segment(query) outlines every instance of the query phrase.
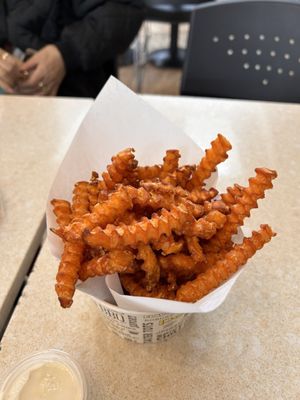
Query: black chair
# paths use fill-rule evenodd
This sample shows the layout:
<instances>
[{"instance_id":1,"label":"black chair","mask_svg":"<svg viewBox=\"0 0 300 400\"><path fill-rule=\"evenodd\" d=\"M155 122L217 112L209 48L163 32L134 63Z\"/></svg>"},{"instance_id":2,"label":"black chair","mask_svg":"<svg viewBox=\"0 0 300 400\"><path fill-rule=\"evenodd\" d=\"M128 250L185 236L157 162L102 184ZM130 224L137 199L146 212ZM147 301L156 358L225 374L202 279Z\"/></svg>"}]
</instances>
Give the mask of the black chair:
<instances>
[{"instance_id":1,"label":"black chair","mask_svg":"<svg viewBox=\"0 0 300 400\"><path fill-rule=\"evenodd\" d=\"M192 13L190 32L180 94L192 95L291 102L300 102L300 1L274 1L240 0L238 1L222 2L200 6Z\"/></svg>"},{"instance_id":2,"label":"black chair","mask_svg":"<svg viewBox=\"0 0 300 400\"><path fill-rule=\"evenodd\" d=\"M149 56L149 60L158 67L173 67L177 68L183 66L185 54L185 50L178 48L178 32L179 24L182 23L189 22L193 10L200 4L206 1L211 1L209 0L145 0L145 19L149 21L162 22L171 23L171 30L170 45L168 49L160 49L152 52Z\"/></svg>"}]
</instances>

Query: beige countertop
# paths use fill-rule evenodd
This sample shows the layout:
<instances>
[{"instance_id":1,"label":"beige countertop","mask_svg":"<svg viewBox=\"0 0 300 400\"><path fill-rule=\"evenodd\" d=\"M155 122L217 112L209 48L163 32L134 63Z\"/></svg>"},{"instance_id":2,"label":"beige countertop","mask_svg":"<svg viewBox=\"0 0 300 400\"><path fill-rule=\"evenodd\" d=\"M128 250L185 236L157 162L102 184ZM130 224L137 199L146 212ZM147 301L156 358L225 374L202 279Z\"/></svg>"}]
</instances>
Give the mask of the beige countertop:
<instances>
[{"instance_id":1,"label":"beige countertop","mask_svg":"<svg viewBox=\"0 0 300 400\"><path fill-rule=\"evenodd\" d=\"M40 98L34 98L13 96L0 96L0 201L1 205L0 220L0 252L1 256L0 267L0 333L33 258L41 241L41 237L45 227L43 219L47 194L58 167L67 149L78 126L91 104L91 100Z\"/></svg>"},{"instance_id":2,"label":"beige countertop","mask_svg":"<svg viewBox=\"0 0 300 400\"><path fill-rule=\"evenodd\" d=\"M221 189L235 182L245 184L257 165L277 169L279 176L272 191L268 191L265 200L261 201L258 210L254 210L246 225L251 228L257 228L260 223L269 223L279 235L251 260L224 303L215 312L192 316L181 332L167 342L150 345L139 345L120 338L108 330L95 304L82 293L77 293L71 310L63 310L59 307L53 287L57 262L51 255L46 244L42 249L1 343L0 362L0 371L4 372L21 358L32 352L49 348L58 348L69 352L81 365L86 373L91 393L90 399L96 400L185 399L234 400L238 399L287 400L299 399L300 388L299 309L299 287L300 255L298 242L299 234L299 194L300 106L296 105L240 101L157 97L145 96L146 100L189 134L203 146L207 146L219 131L231 140L233 147L228 160L219 167L219 183L217 187Z\"/></svg>"}]
</instances>

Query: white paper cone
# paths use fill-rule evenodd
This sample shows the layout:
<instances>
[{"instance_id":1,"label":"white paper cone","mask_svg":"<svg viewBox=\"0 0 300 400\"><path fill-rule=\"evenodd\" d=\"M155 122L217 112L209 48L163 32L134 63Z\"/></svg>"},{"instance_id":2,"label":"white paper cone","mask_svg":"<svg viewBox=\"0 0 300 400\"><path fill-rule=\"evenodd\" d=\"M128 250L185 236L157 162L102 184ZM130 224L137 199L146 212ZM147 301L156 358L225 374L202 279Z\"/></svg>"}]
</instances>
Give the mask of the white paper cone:
<instances>
[{"instance_id":1,"label":"white paper cone","mask_svg":"<svg viewBox=\"0 0 300 400\"><path fill-rule=\"evenodd\" d=\"M104 171L112 156L124 148L131 147L135 148L137 161L142 165L149 165L161 163L167 149L179 149L181 153L181 164L191 164L198 163L204 153L191 138L187 136L139 97L114 78L110 78L83 121L59 169L49 194L46 214L48 239L51 251L57 257L61 256L62 246L61 240L49 231L50 227L56 227L55 217L49 201L54 198L71 199L74 183L81 180L89 180L92 170ZM94 278L78 285L78 289L101 301L115 302L121 307L128 310L164 313L189 313L208 312L213 310L223 302L240 273L238 271L231 279L196 303L191 304L166 300L128 296L123 295L118 278L111 276L104 278ZM215 185L216 177L215 173L206 184L208 188ZM105 285L105 281L109 288Z\"/></svg>"}]
</instances>

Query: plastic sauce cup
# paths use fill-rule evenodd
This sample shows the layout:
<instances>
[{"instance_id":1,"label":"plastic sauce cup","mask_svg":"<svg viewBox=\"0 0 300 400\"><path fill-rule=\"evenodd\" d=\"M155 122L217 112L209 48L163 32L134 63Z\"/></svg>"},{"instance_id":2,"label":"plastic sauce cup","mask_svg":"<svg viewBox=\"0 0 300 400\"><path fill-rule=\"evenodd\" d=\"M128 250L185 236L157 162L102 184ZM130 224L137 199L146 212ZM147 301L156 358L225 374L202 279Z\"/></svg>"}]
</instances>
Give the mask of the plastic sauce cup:
<instances>
[{"instance_id":1,"label":"plastic sauce cup","mask_svg":"<svg viewBox=\"0 0 300 400\"><path fill-rule=\"evenodd\" d=\"M83 372L79 365L73 360L69 354L60 350L51 349L44 351L35 353L25 358L11 369L4 378L4 381L0 390L0 400L12 400L19 399L19 394L28 380L31 372L37 371L44 366L55 366L60 370L65 372L72 382L76 382L77 389L76 398L83 400L88 400L88 391L85 377ZM41 387L45 387L50 399L55 398L55 392L59 392L59 385L63 382L49 374L43 377L43 381L39 382ZM38 396L37 398L31 398L31 400L38 400ZM54 394L54 398L50 396Z\"/></svg>"}]
</instances>

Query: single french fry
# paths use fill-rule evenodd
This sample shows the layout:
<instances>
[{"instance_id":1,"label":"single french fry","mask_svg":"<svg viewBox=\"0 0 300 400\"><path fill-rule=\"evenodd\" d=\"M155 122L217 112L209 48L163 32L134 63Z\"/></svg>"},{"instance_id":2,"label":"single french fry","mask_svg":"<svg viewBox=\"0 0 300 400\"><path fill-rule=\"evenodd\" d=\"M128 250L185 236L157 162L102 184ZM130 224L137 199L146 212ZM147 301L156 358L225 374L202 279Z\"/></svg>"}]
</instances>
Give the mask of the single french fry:
<instances>
[{"instance_id":1,"label":"single french fry","mask_svg":"<svg viewBox=\"0 0 300 400\"><path fill-rule=\"evenodd\" d=\"M187 302L196 302L215 288L231 277L240 267L246 263L248 259L254 255L256 251L260 249L276 235L268 225L261 225L261 229L257 232L253 230L251 238L245 238L242 244L235 245L233 249L226 254L224 260L217 261L217 263L205 272L198 275L197 278L182 285L177 291L176 296L176 300Z\"/></svg>"}]
</instances>

